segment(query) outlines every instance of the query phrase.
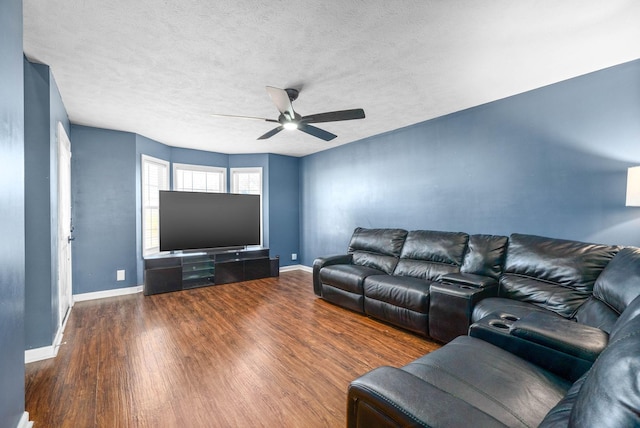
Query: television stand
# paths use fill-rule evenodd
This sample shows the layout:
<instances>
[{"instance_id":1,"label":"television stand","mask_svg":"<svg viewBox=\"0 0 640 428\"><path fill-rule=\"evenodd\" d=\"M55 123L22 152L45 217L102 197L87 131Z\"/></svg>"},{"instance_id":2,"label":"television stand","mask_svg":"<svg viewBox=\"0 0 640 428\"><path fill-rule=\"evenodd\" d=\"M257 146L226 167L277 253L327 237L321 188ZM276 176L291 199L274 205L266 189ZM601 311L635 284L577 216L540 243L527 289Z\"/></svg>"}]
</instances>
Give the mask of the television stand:
<instances>
[{"instance_id":1,"label":"television stand","mask_svg":"<svg viewBox=\"0 0 640 428\"><path fill-rule=\"evenodd\" d=\"M144 295L148 295L182 290L213 285L217 285L263 278L278 276L279 272L279 258L270 258L268 248L187 253L179 254L159 254L144 258Z\"/></svg>"}]
</instances>

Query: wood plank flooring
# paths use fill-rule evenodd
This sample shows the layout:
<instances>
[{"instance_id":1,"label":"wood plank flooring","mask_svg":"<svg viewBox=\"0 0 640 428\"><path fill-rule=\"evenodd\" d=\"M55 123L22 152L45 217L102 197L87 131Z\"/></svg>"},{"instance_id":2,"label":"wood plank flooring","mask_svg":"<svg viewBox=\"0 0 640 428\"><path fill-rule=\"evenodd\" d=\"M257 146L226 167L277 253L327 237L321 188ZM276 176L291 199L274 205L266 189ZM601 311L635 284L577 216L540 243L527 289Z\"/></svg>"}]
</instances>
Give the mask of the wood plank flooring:
<instances>
[{"instance_id":1,"label":"wood plank flooring","mask_svg":"<svg viewBox=\"0 0 640 428\"><path fill-rule=\"evenodd\" d=\"M37 427L343 427L345 423L347 385L351 380L380 365L401 366L440 346L435 343L325 302L313 295L310 272L293 271L282 273L280 277L144 297L140 294L78 303L74 306L67 324L63 343L56 358L26 365L26 409Z\"/></svg>"}]
</instances>

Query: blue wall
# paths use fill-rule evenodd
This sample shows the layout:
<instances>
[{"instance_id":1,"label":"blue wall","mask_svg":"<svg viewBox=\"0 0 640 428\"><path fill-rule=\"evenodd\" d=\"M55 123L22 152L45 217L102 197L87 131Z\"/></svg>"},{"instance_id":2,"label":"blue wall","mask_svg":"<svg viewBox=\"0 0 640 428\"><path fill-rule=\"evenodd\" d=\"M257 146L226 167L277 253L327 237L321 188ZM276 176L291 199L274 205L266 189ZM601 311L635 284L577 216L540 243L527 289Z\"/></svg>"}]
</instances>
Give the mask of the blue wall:
<instances>
[{"instance_id":1,"label":"blue wall","mask_svg":"<svg viewBox=\"0 0 640 428\"><path fill-rule=\"evenodd\" d=\"M57 123L61 122L69 134L69 121L56 84L48 66L40 64L34 64L24 60L25 142L25 234L26 244L25 311L29 315L25 320L25 336L27 349L52 345L59 323L59 302L57 278L57 230L58 212L57 199L58 195L57 182L58 170Z\"/></svg>"},{"instance_id":2,"label":"blue wall","mask_svg":"<svg viewBox=\"0 0 640 428\"><path fill-rule=\"evenodd\" d=\"M72 143L72 197L75 241L73 243L73 293L78 294L130 287L138 285L136 261L136 189L135 184L136 162L136 142L135 135L130 133L72 125L70 138ZM125 270L125 281L116 281L116 270Z\"/></svg>"},{"instance_id":3,"label":"blue wall","mask_svg":"<svg viewBox=\"0 0 640 428\"><path fill-rule=\"evenodd\" d=\"M24 227L25 223L24 180L24 86L22 42L23 38L22 0L3 0L0 4L0 165L0 237L0 318L0 427L15 427L24 413L24 362L25 244Z\"/></svg>"},{"instance_id":4,"label":"blue wall","mask_svg":"<svg viewBox=\"0 0 640 428\"><path fill-rule=\"evenodd\" d=\"M54 281L51 275L52 255L50 241L51 232L50 223L51 208L50 203L49 114L49 68L44 65L29 63L26 59L24 63L25 113L25 249L26 259L25 288L25 313L32 315L25 318L25 344L27 349L42 346L51 345L53 340L52 326L50 321L52 296L51 286Z\"/></svg>"},{"instance_id":5,"label":"blue wall","mask_svg":"<svg viewBox=\"0 0 640 428\"><path fill-rule=\"evenodd\" d=\"M626 169L640 163L640 64L639 60L401 129L305 157L301 161L301 245L304 265L311 265L317 256L344 252L354 227L394 227L502 234L516 232L579 240L640 246L640 209L625 207Z\"/></svg>"},{"instance_id":6,"label":"blue wall","mask_svg":"<svg viewBox=\"0 0 640 428\"><path fill-rule=\"evenodd\" d=\"M269 154L269 168L268 172L270 193L269 203L270 211L269 219L270 245L269 244L271 257L280 256L280 265L285 266L300 263L291 259L291 253L299 253L299 226L300 204L299 179L299 158Z\"/></svg>"},{"instance_id":7,"label":"blue wall","mask_svg":"<svg viewBox=\"0 0 640 428\"><path fill-rule=\"evenodd\" d=\"M228 168L229 159L229 155L213 152L171 147L171 162L176 163L190 164Z\"/></svg>"}]
</instances>

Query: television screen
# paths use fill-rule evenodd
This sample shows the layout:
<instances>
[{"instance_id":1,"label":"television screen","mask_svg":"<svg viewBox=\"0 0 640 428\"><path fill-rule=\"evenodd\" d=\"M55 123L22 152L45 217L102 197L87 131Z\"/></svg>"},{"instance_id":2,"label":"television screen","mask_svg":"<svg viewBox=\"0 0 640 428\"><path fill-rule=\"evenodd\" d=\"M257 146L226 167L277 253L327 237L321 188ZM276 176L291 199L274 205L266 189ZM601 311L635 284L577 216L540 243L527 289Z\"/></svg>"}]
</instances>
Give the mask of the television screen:
<instances>
[{"instance_id":1,"label":"television screen","mask_svg":"<svg viewBox=\"0 0 640 428\"><path fill-rule=\"evenodd\" d=\"M260 244L260 195L255 195L169 191L160 191L159 208L159 217L160 251L166 251L204 249L226 247L238 247Z\"/></svg>"}]
</instances>

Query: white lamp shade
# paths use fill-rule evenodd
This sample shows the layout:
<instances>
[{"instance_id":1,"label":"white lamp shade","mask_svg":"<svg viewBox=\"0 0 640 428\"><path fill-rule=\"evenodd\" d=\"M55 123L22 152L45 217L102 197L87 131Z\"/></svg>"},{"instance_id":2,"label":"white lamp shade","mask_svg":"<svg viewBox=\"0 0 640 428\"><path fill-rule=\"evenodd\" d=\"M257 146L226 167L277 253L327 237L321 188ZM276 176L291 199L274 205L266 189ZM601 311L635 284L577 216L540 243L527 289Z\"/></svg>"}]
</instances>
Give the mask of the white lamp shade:
<instances>
[{"instance_id":1,"label":"white lamp shade","mask_svg":"<svg viewBox=\"0 0 640 428\"><path fill-rule=\"evenodd\" d=\"M640 206L640 166L628 168L627 184L626 201L626 206Z\"/></svg>"}]
</instances>

